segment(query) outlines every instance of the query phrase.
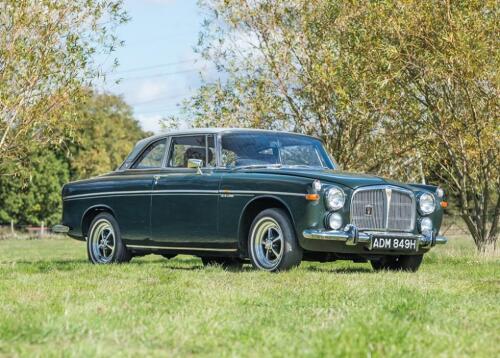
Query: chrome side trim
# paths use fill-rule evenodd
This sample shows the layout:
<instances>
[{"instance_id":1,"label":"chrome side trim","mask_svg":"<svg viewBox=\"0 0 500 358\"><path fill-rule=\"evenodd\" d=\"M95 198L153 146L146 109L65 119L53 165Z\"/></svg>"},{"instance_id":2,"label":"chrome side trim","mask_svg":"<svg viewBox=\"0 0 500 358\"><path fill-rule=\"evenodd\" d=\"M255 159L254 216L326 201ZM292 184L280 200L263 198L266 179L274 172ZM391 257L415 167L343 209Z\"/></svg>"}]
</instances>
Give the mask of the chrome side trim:
<instances>
[{"instance_id":1,"label":"chrome side trim","mask_svg":"<svg viewBox=\"0 0 500 358\"><path fill-rule=\"evenodd\" d=\"M208 251L229 252L234 252L238 250L236 249L229 249L207 248L186 247L168 246L158 246L136 245L126 245L127 248L136 248L155 249L176 250L185 250L204 251Z\"/></svg>"},{"instance_id":2,"label":"chrome side trim","mask_svg":"<svg viewBox=\"0 0 500 358\"><path fill-rule=\"evenodd\" d=\"M221 192L225 194L252 194L256 195L258 194L267 195L265 194L274 195L279 195L296 196L305 197L306 193L301 193L283 192L263 191L242 191L222 190Z\"/></svg>"},{"instance_id":3,"label":"chrome side trim","mask_svg":"<svg viewBox=\"0 0 500 358\"><path fill-rule=\"evenodd\" d=\"M106 192L90 193L84 194L70 195L63 198L63 200L75 199L79 198L83 198L95 196L103 196L124 195L132 195L130 196L148 194L152 191L148 190L142 190L140 191L120 191Z\"/></svg>"},{"instance_id":4,"label":"chrome side trim","mask_svg":"<svg viewBox=\"0 0 500 358\"><path fill-rule=\"evenodd\" d=\"M71 200L89 198L108 197L151 195L170 195L174 194L197 195L228 195L226 194L235 195L276 195L281 195L305 197L305 193L282 192L264 191L243 191L221 190L142 190L138 191L123 191L105 192L70 195L63 198L63 200Z\"/></svg>"}]
</instances>

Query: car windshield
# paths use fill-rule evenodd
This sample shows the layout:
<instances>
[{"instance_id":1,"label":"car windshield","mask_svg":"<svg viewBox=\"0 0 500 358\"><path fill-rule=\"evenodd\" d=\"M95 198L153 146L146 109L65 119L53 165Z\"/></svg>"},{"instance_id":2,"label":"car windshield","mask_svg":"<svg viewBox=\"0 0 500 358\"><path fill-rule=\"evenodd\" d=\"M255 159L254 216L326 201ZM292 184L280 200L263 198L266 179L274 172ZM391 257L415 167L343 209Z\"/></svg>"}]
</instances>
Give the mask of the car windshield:
<instances>
[{"instance_id":1,"label":"car windshield","mask_svg":"<svg viewBox=\"0 0 500 358\"><path fill-rule=\"evenodd\" d=\"M269 133L233 133L222 136L222 165L229 168L264 166L310 167L335 169L335 165L325 150L321 141L315 138L291 134Z\"/></svg>"}]
</instances>

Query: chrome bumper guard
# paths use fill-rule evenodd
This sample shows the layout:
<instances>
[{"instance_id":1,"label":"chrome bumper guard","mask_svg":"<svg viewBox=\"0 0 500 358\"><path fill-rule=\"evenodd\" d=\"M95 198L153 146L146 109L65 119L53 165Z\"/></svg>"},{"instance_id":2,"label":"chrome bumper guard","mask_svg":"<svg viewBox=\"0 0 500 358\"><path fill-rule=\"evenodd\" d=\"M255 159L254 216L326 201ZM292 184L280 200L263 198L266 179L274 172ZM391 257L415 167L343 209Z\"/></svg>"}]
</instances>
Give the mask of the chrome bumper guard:
<instances>
[{"instance_id":1,"label":"chrome bumper guard","mask_svg":"<svg viewBox=\"0 0 500 358\"><path fill-rule=\"evenodd\" d=\"M51 230L55 233L60 233L64 234L69 232L70 228L68 226L62 225L54 225Z\"/></svg>"},{"instance_id":2,"label":"chrome bumper guard","mask_svg":"<svg viewBox=\"0 0 500 358\"><path fill-rule=\"evenodd\" d=\"M348 224L344 230L326 230L308 229L303 231L303 236L308 239L328 240L333 241L339 241L351 246L361 244L368 245L370 250L373 237L380 238L405 238L416 239L419 247L425 248L447 243L447 238L443 236L439 236L432 234L428 235L422 234L416 234L400 232L372 232L366 231L360 232L356 226Z\"/></svg>"}]
</instances>

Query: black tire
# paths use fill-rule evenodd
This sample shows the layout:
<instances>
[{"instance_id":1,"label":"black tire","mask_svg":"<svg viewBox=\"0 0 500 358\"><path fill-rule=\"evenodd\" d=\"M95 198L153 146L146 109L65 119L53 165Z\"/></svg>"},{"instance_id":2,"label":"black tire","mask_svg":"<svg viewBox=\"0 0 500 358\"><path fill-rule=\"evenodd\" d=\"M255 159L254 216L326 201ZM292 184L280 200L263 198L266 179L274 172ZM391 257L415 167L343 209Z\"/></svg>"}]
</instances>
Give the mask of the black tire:
<instances>
[{"instance_id":1,"label":"black tire","mask_svg":"<svg viewBox=\"0 0 500 358\"><path fill-rule=\"evenodd\" d=\"M273 208L264 210L256 216L250 228L248 240L248 249L250 261L255 268L272 272L288 270L299 265L302 259L303 254L303 250L298 243L292 223L286 212L280 209Z\"/></svg>"},{"instance_id":2,"label":"black tire","mask_svg":"<svg viewBox=\"0 0 500 358\"><path fill-rule=\"evenodd\" d=\"M392 256L385 256L377 260L370 260L373 269L377 271L382 270L401 271L414 272L418 271L423 259L423 254L418 255Z\"/></svg>"},{"instance_id":3,"label":"black tire","mask_svg":"<svg viewBox=\"0 0 500 358\"><path fill-rule=\"evenodd\" d=\"M241 270L242 266L243 266L243 262L237 258L223 257L201 257L202 262L204 267L211 266L220 266L225 269L232 270Z\"/></svg>"},{"instance_id":4,"label":"black tire","mask_svg":"<svg viewBox=\"0 0 500 358\"><path fill-rule=\"evenodd\" d=\"M87 239L87 252L89 261L95 264L125 263L130 261L132 256L123 243L121 237L119 226L115 218L110 213L100 213L92 221L89 229L89 233Z\"/></svg>"}]
</instances>

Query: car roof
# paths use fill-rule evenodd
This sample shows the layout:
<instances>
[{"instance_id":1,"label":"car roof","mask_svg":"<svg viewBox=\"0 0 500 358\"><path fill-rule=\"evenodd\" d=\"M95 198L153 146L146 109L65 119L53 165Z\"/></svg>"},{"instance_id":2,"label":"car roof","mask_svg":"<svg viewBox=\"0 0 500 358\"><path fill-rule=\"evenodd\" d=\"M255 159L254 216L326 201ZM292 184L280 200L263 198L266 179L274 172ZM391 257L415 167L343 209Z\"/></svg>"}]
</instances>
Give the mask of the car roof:
<instances>
[{"instance_id":1,"label":"car roof","mask_svg":"<svg viewBox=\"0 0 500 358\"><path fill-rule=\"evenodd\" d=\"M264 129L246 128L189 128L191 129L177 130L168 132L155 135L143 139L139 142L149 143L166 137L180 135L212 134L227 133L239 132L272 133L283 134L298 135L310 137L315 137L304 134L286 131L268 130Z\"/></svg>"}]
</instances>

